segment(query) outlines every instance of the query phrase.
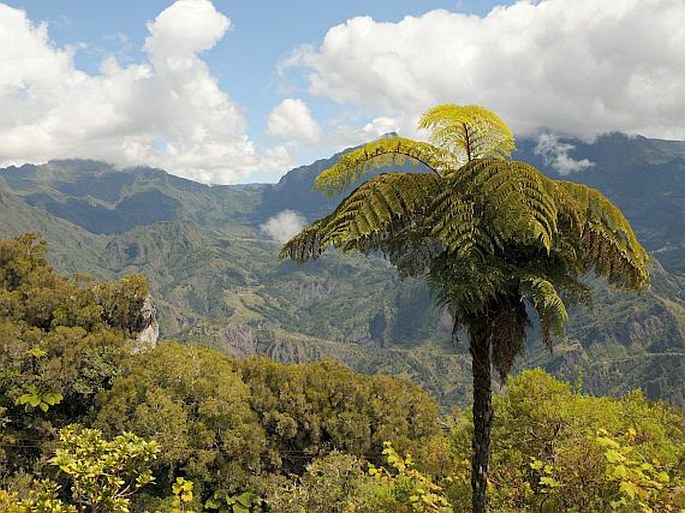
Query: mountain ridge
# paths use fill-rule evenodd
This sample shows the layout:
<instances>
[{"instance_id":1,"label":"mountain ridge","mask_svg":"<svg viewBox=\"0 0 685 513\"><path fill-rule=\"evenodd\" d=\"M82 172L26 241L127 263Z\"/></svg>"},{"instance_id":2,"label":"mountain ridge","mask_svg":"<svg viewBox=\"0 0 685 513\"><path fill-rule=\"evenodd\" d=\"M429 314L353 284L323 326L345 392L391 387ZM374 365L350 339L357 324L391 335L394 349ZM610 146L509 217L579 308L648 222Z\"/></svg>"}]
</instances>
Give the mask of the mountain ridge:
<instances>
[{"instance_id":1,"label":"mountain ridge","mask_svg":"<svg viewBox=\"0 0 685 513\"><path fill-rule=\"evenodd\" d=\"M96 161L61 160L38 166L27 165L0 170L0 235L7 237L26 231L41 231L50 244L52 262L63 272L88 272L101 279L136 271L148 277L158 305L163 334L238 354L257 352L290 362L330 356L337 357L356 370L404 375L422 384L447 405L463 401L468 388L468 358L464 347L450 348L450 322L445 313L434 309L429 293L421 280L399 280L390 264L378 258L329 254L301 270L291 263L277 263L278 244L259 229L262 223L284 210L295 210L310 220L326 213L336 201L311 190L314 176L334 163L338 155L289 171L277 185L209 186L143 167L120 170ZM628 388L641 387L651 395L683 405L685 310L683 306L685 283L685 188L683 184L685 143L612 135L591 143L559 138L571 159L595 162L590 168L564 178L588 182L601 190L621 207L648 248L656 254L652 289L638 296L610 291L602 282L593 282L597 296L595 311L573 311L566 340L559 341L552 356L543 349L535 332L519 368L538 364L568 379L575 379L582 368L586 385L595 393L621 394ZM556 178L560 176L535 150L535 141L520 141L518 155Z\"/></svg>"}]
</instances>

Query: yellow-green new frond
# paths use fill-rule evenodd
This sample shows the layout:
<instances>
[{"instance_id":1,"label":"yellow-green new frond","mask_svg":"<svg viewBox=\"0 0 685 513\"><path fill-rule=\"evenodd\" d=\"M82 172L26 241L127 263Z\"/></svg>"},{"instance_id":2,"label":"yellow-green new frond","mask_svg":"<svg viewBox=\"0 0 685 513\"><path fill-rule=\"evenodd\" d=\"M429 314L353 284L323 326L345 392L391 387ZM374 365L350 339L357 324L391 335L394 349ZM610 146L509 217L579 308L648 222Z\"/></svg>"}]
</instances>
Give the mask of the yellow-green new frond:
<instances>
[{"instance_id":1,"label":"yellow-green new frond","mask_svg":"<svg viewBox=\"0 0 685 513\"><path fill-rule=\"evenodd\" d=\"M431 130L429 140L435 145L446 150L457 156L458 160L462 163L481 158L508 158L515 147L514 137L504 122L493 112L483 107L470 105L466 106L461 106L453 104L443 104L429 110L423 115L419 122L419 128Z\"/></svg>"},{"instance_id":2,"label":"yellow-green new frond","mask_svg":"<svg viewBox=\"0 0 685 513\"><path fill-rule=\"evenodd\" d=\"M557 184L561 193L568 194L563 207L567 208L574 202L579 214L576 218L580 224L576 227L579 245L579 257L590 267L613 283L625 287L640 289L648 285L647 254L638 241L632 229L620 210L598 191L583 185L558 180Z\"/></svg>"},{"instance_id":3,"label":"yellow-green new frond","mask_svg":"<svg viewBox=\"0 0 685 513\"><path fill-rule=\"evenodd\" d=\"M349 189L354 184L363 176L379 168L394 165L401 165L408 161L417 164L421 163L437 174L441 174L446 166L450 165L455 161L447 152L429 144L399 137L387 139L382 139L367 144L346 154L342 155L338 163L320 173L315 180L314 188L322 191L331 196Z\"/></svg>"},{"instance_id":4,"label":"yellow-green new frond","mask_svg":"<svg viewBox=\"0 0 685 513\"><path fill-rule=\"evenodd\" d=\"M566 307L563 301L552 283L544 279L532 276L523 278L520 283L520 292L522 297L530 302L539 314L543 337L543 341L547 347L551 349L551 343L550 332L553 332L560 337L563 333L563 328L568 318Z\"/></svg>"}]
</instances>

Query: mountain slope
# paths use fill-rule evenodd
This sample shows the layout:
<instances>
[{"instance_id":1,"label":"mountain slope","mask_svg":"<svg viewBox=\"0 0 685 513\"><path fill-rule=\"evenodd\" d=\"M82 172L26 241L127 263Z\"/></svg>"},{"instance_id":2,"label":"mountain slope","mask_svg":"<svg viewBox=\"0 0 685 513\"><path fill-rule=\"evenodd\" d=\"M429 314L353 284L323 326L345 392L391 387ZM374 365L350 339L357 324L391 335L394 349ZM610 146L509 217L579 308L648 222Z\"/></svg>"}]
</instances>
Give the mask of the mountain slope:
<instances>
[{"instance_id":1,"label":"mountain slope","mask_svg":"<svg viewBox=\"0 0 685 513\"><path fill-rule=\"evenodd\" d=\"M425 386L446 405L464 401L469 388L469 358L464 346L450 346L450 318L436 309L422 280L399 281L391 267L382 259L330 254L301 268L277 261L278 245L260 230L260 224L283 209L296 210L310 220L325 213L337 201L311 191L313 177L335 161L336 157L291 171L276 185L207 187L150 168L116 169L103 163L87 161L54 161L44 165L0 170L0 236L10 236L25 231L41 231L49 241L53 262L62 272L88 272L104 278L137 271L149 279L158 304L163 334L217 348L236 355L263 353L283 361L299 361L334 356L357 370L405 375ZM664 398L684 406L685 278L677 274L685 263L685 231L682 181L684 144L613 135L588 144L566 140L571 158L593 160L594 166L568 177L594 185L619 204L648 247L656 252L651 290L640 295L612 292L603 282L593 282L596 308L572 310L567 340L558 342L552 355L543 349L535 332L519 367L538 365L574 380L582 369L586 390L599 394L618 394L640 386L651 396ZM518 154L554 175L554 168L535 152L535 143L523 141ZM663 257L666 269L658 265Z\"/></svg>"}]
</instances>

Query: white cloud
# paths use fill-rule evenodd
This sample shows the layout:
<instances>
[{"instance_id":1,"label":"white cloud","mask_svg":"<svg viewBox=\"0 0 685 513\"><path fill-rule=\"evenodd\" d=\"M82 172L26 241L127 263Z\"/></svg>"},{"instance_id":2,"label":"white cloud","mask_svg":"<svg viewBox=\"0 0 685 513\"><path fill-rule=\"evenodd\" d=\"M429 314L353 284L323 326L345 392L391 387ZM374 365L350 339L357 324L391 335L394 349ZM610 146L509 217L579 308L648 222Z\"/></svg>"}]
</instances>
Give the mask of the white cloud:
<instances>
[{"instance_id":1,"label":"white cloud","mask_svg":"<svg viewBox=\"0 0 685 513\"><path fill-rule=\"evenodd\" d=\"M294 167L295 163L288 149L283 145L277 145L266 149L263 154L260 165L260 170L271 172L284 172Z\"/></svg>"},{"instance_id":2,"label":"white cloud","mask_svg":"<svg viewBox=\"0 0 685 513\"><path fill-rule=\"evenodd\" d=\"M321 128L318 123L314 118L308 105L302 99L288 98L273 108L268 117L267 133L272 136L278 137L291 140L297 143L313 146L319 143L321 138Z\"/></svg>"},{"instance_id":3,"label":"white cloud","mask_svg":"<svg viewBox=\"0 0 685 513\"><path fill-rule=\"evenodd\" d=\"M217 11L209 0L178 0L159 14L155 20L147 24L149 34L145 43L145 50L156 60L166 61L167 65L173 66L178 64L177 59L182 58L194 59L198 52L212 48L224 35L231 28L231 22L227 17Z\"/></svg>"},{"instance_id":4,"label":"white cloud","mask_svg":"<svg viewBox=\"0 0 685 513\"><path fill-rule=\"evenodd\" d=\"M282 244L288 240L304 228L306 223L303 217L297 213L291 210L283 210L269 219L260 226L261 231L269 236L275 241Z\"/></svg>"},{"instance_id":5,"label":"white cloud","mask_svg":"<svg viewBox=\"0 0 685 513\"><path fill-rule=\"evenodd\" d=\"M654 136L685 138L685 100L681 92L685 90L685 5L682 0L546 0L537 2L522 1L507 7L496 7L485 17L435 10L418 17L409 16L397 23L379 23L368 17L357 17L330 29L319 48L302 47L282 65L297 66L307 69L310 94L325 96L374 117L390 117L408 122L432 105L445 102L484 105L496 111L520 135L533 135L545 128L573 136L617 130Z\"/></svg>"},{"instance_id":6,"label":"white cloud","mask_svg":"<svg viewBox=\"0 0 685 513\"><path fill-rule=\"evenodd\" d=\"M58 157L100 158L121 165L146 164L162 167L176 174L205 182L224 183L239 181L261 164L252 143L246 135L246 122L241 111L219 87L199 53L213 47L230 28L230 20L216 10L210 0L178 0L163 11L148 25L149 35L145 41L146 61L123 66L112 56L102 60L100 74L90 75L77 69L74 63L74 48L59 48L49 38L47 25L32 23L22 11L0 3L0 164L39 162Z\"/></svg>"},{"instance_id":7,"label":"white cloud","mask_svg":"<svg viewBox=\"0 0 685 513\"><path fill-rule=\"evenodd\" d=\"M393 118L385 117L379 117L373 119L360 128L352 124L337 124L328 136L338 150L362 144L376 139L387 134L401 132L406 135L408 132L401 128L414 129L407 127L401 127L399 122Z\"/></svg>"},{"instance_id":8,"label":"white cloud","mask_svg":"<svg viewBox=\"0 0 685 513\"><path fill-rule=\"evenodd\" d=\"M544 133L539 136L537 145L534 150L534 153L542 156L545 163L553 168L560 174L564 176L576 172L583 171L595 165L593 162L587 159L575 160L569 155L569 151L575 149L574 145L559 141L558 137L552 134Z\"/></svg>"}]
</instances>

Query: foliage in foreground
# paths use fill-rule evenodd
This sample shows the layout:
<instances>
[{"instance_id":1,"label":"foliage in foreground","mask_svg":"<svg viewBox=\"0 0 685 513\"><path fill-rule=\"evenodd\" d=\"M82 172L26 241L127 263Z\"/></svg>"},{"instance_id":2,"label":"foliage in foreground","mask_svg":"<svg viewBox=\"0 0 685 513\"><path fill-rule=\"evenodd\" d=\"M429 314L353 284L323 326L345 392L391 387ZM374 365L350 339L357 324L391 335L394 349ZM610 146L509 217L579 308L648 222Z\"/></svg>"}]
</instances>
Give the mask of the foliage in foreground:
<instances>
[{"instance_id":1,"label":"foliage in foreground","mask_svg":"<svg viewBox=\"0 0 685 513\"><path fill-rule=\"evenodd\" d=\"M74 422L88 422L96 406L98 393L111 386L114 377L123 372L130 354L133 339L140 322L140 310L148 291L146 281L140 276L131 276L115 281L93 283L90 278L82 276L65 277L57 274L47 262L45 244L36 234L26 234L9 241L0 240L0 427L0 471L10 474L28 469L36 463L46 464L40 457L43 451L48 451L58 429Z\"/></svg>"},{"instance_id":2,"label":"foliage in foreground","mask_svg":"<svg viewBox=\"0 0 685 513\"><path fill-rule=\"evenodd\" d=\"M493 511L515 513L526 511L616 513L680 512L685 506L685 415L666 405L649 403L639 391L621 399L590 397L536 369L510 379L504 394L495 400L497 442L493 448L492 494L489 501ZM441 513L450 511L465 512L470 510L468 466L470 427L468 412L457 414L451 434L435 433L421 439L413 454L396 452L391 444L385 444L382 464L372 464L363 456L334 451L311 460L302 473L288 476L275 470L242 469L252 477L230 492L214 494L212 476L189 479L183 468L177 468L168 476L157 474L165 484L148 484L130 502L130 512L202 512L355 513L388 512ZM51 463L61 468L56 481L38 480L29 488L18 487L18 481L5 482L11 489L0 492L0 504L5 512L30 513L128 511L129 503L121 501L102 510L93 506L94 500L115 500L131 482L130 491L152 481L150 472L158 449L134 435L118 435L106 442L98 431L69 428L63 431ZM91 469L103 469L103 463L120 473L114 478L103 478ZM188 454L201 451L189 447Z\"/></svg>"},{"instance_id":3,"label":"foliage in foreground","mask_svg":"<svg viewBox=\"0 0 685 513\"><path fill-rule=\"evenodd\" d=\"M496 416L493 428L498 441L493 446L490 509L504 513L540 512L619 513L681 512L685 506L685 414L666 405L650 403L637 391L621 399L590 397L538 370L533 370L510 379L505 393L495 399ZM386 451L388 464L385 469L365 464L342 453L312 462L304 475L269 491L267 501L273 511L281 513L309 512L424 511L471 511L468 456L471 427L468 411L455 416L455 424L450 436L437 436L425 441L415 458L399 456L390 446Z\"/></svg>"},{"instance_id":4,"label":"foliage in foreground","mask_svg":"<svg viewBox=\"0 0 685 513\"><path fill-rule=\"evenodd\" d=\"M525 372L509 381L505 394L495 399L494 438L491 481L493 488L491 503L494 511L589 512L663 512L678 511L685 507L685 414L664 404L653 404L640 392L634 392L621 399L588 396L566 383L559 382L539 369ZM468 462L462 459L468 449L470 425L463 414L454 428L452 449L456 466L454 484L450 489L450 497L465 510L463 480L468 474Z\"/></svg>"},{"instance_id":5,"label":"foliage in foreground","mask_svg":"<svg viewBox=\"0 0 685 513\"><path fill-rule=\"evenodd\" d=\"M284 365L262 358L252 358L239 362L213 351L175 343L165 343L136 359L127 376L117 379L112 389L101 397L103 403L95 424L111 436L124 430L157 440L162 450L155 465L161 486L168 488L179 473L195 482L197 496L222 499L249 487L256 475L301 473L314 458L336 450L379 462L384 441L391 440L404 450L416 447L421 440L436 433L439 428L437 407L421 388L389 377L359 375L332 361L298 365Z\"/></svg>"},{"instance_id":6,"label":"foliage in foreground","mask_svg":"<svg viewBox=\"0 0 685 513\"><path fill-rule=\"evenodd\" d=\"M390 443L386 443L383 451L387 462L385 466L365 465L357 458L341 453L333 453L313 462L300 479L284 483L280 487L267 491L267 503L271 511L281 513L319 512L342 513L391 513L396 512L419 513L450 513L452 509L441 487L433 482L431 477L417 470L410 456L399 456Z\"/></svg>"},{"instance_id":7,"label":"foliage in foreground","mask_svg":"<svg viewBox=\"0 0 685 513\"><path fill-rule=\"evenodd\" d=\"M419 387L385 376L361 376L332 361L286 366L261 358L238 361L211 351L169 342L145 354L129 354L129 331L105 312L107 301L124 300L116 312L145 291L135 278L107 284L68 280L53 273L45 261L40 243L30 236L0 244L0 359L0 511L12 513L179 512L237 513L254 512L416 512L469 511L468 468L470 425L468 411L457 416L451 435L441 432L437 407ZM682 411L648 401L638 392L621 399L589 397L539 371L530 371L510 380L503 395L495 399L495 412L491 507L498 512L675 512L685 507L685 422ZM105 286L116 293L98 297Z\"/></svg>"}]
</instances>

